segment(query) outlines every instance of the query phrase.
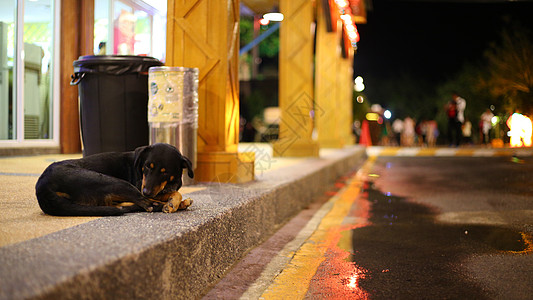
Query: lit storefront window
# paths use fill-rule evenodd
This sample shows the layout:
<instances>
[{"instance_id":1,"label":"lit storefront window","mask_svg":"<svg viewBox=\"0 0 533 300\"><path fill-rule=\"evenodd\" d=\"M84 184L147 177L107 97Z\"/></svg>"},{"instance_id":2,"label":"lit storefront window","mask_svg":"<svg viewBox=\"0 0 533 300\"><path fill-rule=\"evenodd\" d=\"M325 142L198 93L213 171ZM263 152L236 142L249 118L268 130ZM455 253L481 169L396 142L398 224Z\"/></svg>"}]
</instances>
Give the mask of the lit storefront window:
<instances>
[{"instance_id":1,"label":"lit storefront window","mask_svg":"<svg viewBox=\"0 0 533 300\"><path fill-rule=\"evenodd\" d=\"M94 54L103 55L143 55L152 56L164 61L166 45L166 0L95 0Z\"/></svg>"},{"instance_id":2,"label":"lit storefront window","mask_svg":"<svg viewBox=\"0 0 533 300\"><path fill-rule=\"evenodd\" d=\"M57 20L53 17L58 13L56 0L30 0L20 1L10 0L4 1L0 15L0 146L7 141L15 141L21 144L29 140L33 141L54 142L58 141L57 115L56 111L58 100L53 88L55 54L57 56L57 49L55 37L59 27Z\"/></svg>"}]
</instances>

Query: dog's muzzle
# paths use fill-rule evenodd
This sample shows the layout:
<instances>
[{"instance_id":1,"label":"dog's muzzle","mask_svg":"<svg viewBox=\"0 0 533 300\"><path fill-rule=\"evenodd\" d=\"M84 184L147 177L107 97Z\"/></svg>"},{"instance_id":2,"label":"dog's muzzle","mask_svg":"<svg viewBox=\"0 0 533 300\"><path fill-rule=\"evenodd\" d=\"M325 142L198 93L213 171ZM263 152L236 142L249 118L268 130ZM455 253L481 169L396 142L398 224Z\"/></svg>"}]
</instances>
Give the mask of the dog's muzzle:
<instances>
[{"instance_id":1,"label":"dog's muzzle","mask_svg":"<svg viewBox=\"0 0 533 300\"><path fill-rule=\"evenodd\" d=\"M147 183L147 181L145 177L143 177L143 180L141 188L141 193L146 197L152 198L157 196L166 187L167 181L162 182L161 184L151 187Z\"/></svg>"}]
</instances>

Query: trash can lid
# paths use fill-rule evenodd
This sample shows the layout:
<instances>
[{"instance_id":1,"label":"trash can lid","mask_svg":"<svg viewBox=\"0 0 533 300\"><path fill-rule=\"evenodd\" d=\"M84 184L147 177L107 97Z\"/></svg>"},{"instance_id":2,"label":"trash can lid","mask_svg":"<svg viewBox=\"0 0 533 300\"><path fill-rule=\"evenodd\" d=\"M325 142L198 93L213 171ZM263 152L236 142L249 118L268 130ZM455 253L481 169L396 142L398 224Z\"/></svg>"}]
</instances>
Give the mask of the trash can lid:
<instances>
[{"instance_id":1,"label":"trash can lid","mask_svg":"<svg viewBox=\"0 0 533 300\"><path fill-rule=\"evenodd\" d=\"M119 75L133 73L148 72L148 69L153 66L160 66L164 64L156 58L145 56L121 55L89 55L87 56L81 56L75 61L73 63L75 73L100 73L112 75Z\"/></svg>"},{"instance_id":2,"label":"trash can lid","mask_svg":"<svg viewBox=\"0 0 533 300\"><path fill-rule=\"evenodd\" d=\"M156 72L187 72L198 73L200 69L196 68L179 67L161 66L154 66L149 69L149 73Z\"/></svg>"}]
</instances>

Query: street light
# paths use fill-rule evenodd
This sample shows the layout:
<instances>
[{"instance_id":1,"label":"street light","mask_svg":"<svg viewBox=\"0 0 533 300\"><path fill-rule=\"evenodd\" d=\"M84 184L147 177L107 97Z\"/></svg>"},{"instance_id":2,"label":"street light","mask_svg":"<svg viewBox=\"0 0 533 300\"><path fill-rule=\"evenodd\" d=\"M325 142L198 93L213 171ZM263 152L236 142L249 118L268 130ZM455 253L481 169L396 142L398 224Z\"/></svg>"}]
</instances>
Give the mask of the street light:
<instances>
[{"instance_id":1,"label":"street light","mask_svg":"<svg viewBox=\"0 0 533 300\"><path fill-rule=\"evenodd\" d=\"M365 88L365 86L363 82L363 78L361 76L357 76L354 81L355 85L354 86L354 90L357 92L362 92Z\"/></svg>"},{"instance_id":2,"label":"street light","mask_svg":"<svg viewBox=\"0 0 533 300\"><path fill-rule=\"evenodd\" d=\"M279 22L283 21L284 17L285 16L281 13L267 13L263 15L263 19L269 20L270 21Z\"/></svg>"}]
</instances>

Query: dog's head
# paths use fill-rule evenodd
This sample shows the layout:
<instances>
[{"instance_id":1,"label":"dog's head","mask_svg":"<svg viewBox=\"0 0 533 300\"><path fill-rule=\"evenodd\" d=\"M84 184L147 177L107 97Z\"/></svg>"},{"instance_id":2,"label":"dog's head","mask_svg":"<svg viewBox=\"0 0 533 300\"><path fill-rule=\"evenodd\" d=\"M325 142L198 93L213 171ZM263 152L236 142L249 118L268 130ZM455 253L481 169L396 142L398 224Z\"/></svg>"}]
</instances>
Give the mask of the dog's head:
<instances>
[{"instance_id":1,"label":"dog's head","mask_svg":"<svg viewBox=\"0 0 533 300\"><path fill-rule=\"evenodd\" d=\"M135 150L135 155L134 166L138 174L142 174L142 178L141 191L144 196L153 198L160 194L164 194L176 191L182 186L182 178L183 170L187 169L188 177L193 178L194 174L191 161L180 153L176 148L168 144L160 143L148 146L140 147Z\"/></svg>"}]
</instances>

